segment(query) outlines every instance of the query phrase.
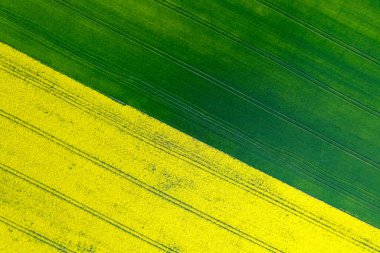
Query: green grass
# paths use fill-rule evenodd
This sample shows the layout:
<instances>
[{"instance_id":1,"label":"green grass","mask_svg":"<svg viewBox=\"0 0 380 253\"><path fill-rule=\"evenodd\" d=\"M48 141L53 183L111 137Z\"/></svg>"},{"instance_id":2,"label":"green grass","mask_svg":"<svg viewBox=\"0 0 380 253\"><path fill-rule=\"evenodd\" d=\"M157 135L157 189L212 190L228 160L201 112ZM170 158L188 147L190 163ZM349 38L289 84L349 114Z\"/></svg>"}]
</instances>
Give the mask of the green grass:
<instances>
[{"instance_id":1,"label":"green grass","mask_svg":"<svg viewBox=\"0 0 380 253\"><path fill-rule=\"evenodd\" d=\"M107 95L133 106L257 168L369 223L380 228L380 99L380 35L376 22L380 17L380 3L374 0L352 3L348 1L288 1L282 0L160 1L94 1L55 1L41 0L23 1L1 0L0 5L0 40Z\"/></svg>"}]
</instances>

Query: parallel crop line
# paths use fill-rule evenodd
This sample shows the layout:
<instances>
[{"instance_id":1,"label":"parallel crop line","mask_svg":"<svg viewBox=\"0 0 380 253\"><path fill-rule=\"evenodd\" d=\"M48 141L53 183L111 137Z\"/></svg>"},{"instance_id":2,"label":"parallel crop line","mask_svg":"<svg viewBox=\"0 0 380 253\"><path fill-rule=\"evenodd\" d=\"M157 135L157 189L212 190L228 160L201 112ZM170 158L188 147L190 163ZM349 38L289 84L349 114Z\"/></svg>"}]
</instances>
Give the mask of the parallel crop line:
<instances>
[{"instance_id":1,"label":"parallel crop line","mask_svg":"<svg viewBox=\"0 0 380 253\"><path fill-rule=\"evenodd\" d=\"M366 164L377 169L380 169L380 162L374 160L364 155L363 155L352 149L309 127L296 120L295 119L280 112L251 97L243 92L225 83L193 66L186 63L176 58L161 50L156 48L145 42L115 27L104 21L89 15L84 11L68 3L64 3L60 0L53 0L56 2L86 18L102 26L136 44L184 68L198 76L199 76L213 84L227 91L233 95L265 111L278 118L295 126L300 129L309 133L341 150L345 153Z\"/></svg>"},{"instance_id":2,"label":"parallel crop line","mask_svg":"<svg viewBox=\"0 0 380 253\"><path fill-rule=\"evenodd\" d=\"M111 165L89 154L82 151L71 145L30 124L0 109L0 116L31 131L77 155L116 175L126 180L147 191L152 193L158 197L163 199L205 220L240 237L265 249L272 252L282 252L282 251L236 228L202 211L195 208L190 205L163 192L155 188Z\"/></svg>"},{"instance_id":3,"label":"parallel crop line","mask_svg":"<svg viewBox=\"0 0 380 253\"><path fill-rule=\"evenodd\" d=\"M260 187L251 183L237 180L219 173L216 168L213 168L213 165L208 163L207 161L203 161L197 157L193 158L188 156L187 152L176 146L183 152L181 153L166 147L161 141L161 144L157 142L157 136L147 136L146 132L141 135L141 131L137 132L131 128L131 124L127 124L124 120L108 111L104 115L104 109L97 106L93 107L89 107L74 98L72 94L64 94L68 91L61 92L53 89L54 85L46 80L38 80L31 74L27 74L17 71L16 72L18 77L24 79L21 75L30 80L25 80L34 85L39 85L39 88L63 100L93 116L107 122L123 131L127 131L130 135L151 145L175 157L192 164L199 168L236 186L248 191L257 196L259 195L264 197L263 199L273 204L278 202L280 205L274 204L277 206L292 213L297 216L307 220L312 223L317 222L320 227L335 234L338 233L340 237L347 239L354 243L361 241L361 238L355 238L342 231L337 230L331 227L337 226L327 221L323 220L311 213L296 206L292 203L284 203L282 199L278 200L278 197L269 192L264 189L259 190L251 187L261 188ZM8 67L8 69L20 67ZM89 103L86 100L85 103ZM268 196L269 194L273 196Z\"/></svg>"},{"instance_id":4,"label":"parallel crop line","mask_svg":"<svg viewBox=\"0 0 380 253\"><path fill-rule=\"evenodd\" d=\"M349 44L330 34L296 16L288 12L282 8L269 1L263 0L254 0L278 13L290 19L294 22L317 34L322 37L333 42L338 45L365 59L379 66L380 66L380 61L376 58L372 56L358 48Z\"/></svg>"},{"instance_id":5,"label":"parallel crop line","mask_svg":"<svg viewBox=\"0 0 380 253\"><path fill-rule=\"evenodd\" d=\"M51 83L49 84L47 80L32 80L29 78L34 78L32 74L27 74L17 71L15 72L18 74L11 73L52 95L101 120L105 121L109 124L114 126L134 137L165 152L166 153L182 160L196 166L196 167L249 192L258 197L274 205L314 224L336 235L357 245L357 243L361 244L363 242L361 238L356 238L337 228L337 226L307 211L302 209L287 201L274 195L261 187L248 182L240 181L219 173L213 166L206 161L202 161L198 156L194 158L188 156L186 151L175 145L173 149L166 147L164 140L159 144L157 137L147 136L146 132L142 133L138 128L139 133L132 129L131 124L126 123L125 121L116 115L104 115L103 108L97 106L89 107L74 98L72 94L65 94L65 92L58 91L53 88L55 85ZM182 152L181 154L174 149L179 148ZM10 70L12 67L8 67Z\"/></svg>"},{"instance_id":6,"label":"parallel crop line","mask_svg":"<svg viewBox=\"0 0 380 253\"><path fill-rule=\"evenodd\" d=\"M273 53L259 48L235 35L221 28L182 8L172 3L167 0L152 0L188 18L199 24L224 37L244 47L250 51L282 67L290 72L295 74L299 76L310 83L315 85L324 91L333 95L353 105L358 107L364 111L373 115L380 118L380 111L365 104L358 100L347 95L324 82L292 65L275 56Z\"/></svg>"},{"instance_id":7,"label":"parallel crop line","mask_svg":"<svg viewBox=\"0 0 380 253\"><path fill-rule=\"evenodd\" d=\"M58 243L50 239L45 236L38 233L18 224L10 220L5 217L0 215L0 222L1 222L25 234L54 248L62 252L70 252L75 253L75 251L73 251ZM0 169L2 169L1 165L0 164Z\"/></svg>"},{"instance_id":8,"label":"parallel crop line","mask_svg":"<svg viewBox=\"0 0 380 253\"><path fill-rule=\"evenodd\" d=\"M56 197L61 200L66 202L78 208L83 211L88 213L96 218L101 220L128 234L137 238L163 251L168 252L176 252L175 250L170 248L165 245L150 238L127 226L105 215L66 195L42 183L37 180L30 177L0 162L0 169L18 178L23 180L48 193ZM1 111L0 112L0 116L4 116Z\"/></svg>"}]
</instances>

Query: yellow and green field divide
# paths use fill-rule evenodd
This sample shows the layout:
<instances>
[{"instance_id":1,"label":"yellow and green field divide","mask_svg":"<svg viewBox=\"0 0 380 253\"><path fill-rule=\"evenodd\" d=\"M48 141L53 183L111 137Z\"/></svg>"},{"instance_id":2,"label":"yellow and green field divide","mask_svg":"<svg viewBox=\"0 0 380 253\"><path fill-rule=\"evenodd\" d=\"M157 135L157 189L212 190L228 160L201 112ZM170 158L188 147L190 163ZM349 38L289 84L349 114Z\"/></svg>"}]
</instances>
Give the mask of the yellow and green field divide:
<instances>
[{"instance_id":1,"label":"yellow and green field divide","mask_svg":"<svg viewBox=\"0 0 380 253\"><path fill-rule=\"evenodd\" d=\"M127 105L123 105L61 74L4 44L0 45L0 252L249 252L380 252L380 235L379 230L343 212L241 162Z\"/></svg>"},{"instance_id":2,"label":"yellow and green field divide","mask_svg":"<svg viewBox=\"0 0 380 253\"><path fill-rule=\"evenodd\" d=\"M0 0L0 41L40 61L50 67L123 104L127 104L144 113L294 187L380 229L380 24L380 0L349 1L345 0L201 0L18 0Z\"/></svg>"},{"instance_id":3,"label":"yellow and green field divide","mask_svg":"<svg viewBox=\"0 0 380 253\"><path fill-rule=\"evenodd\" d=\"M0 0L0 252L227 252L380 252L380 0L374 0L201 0Z\"/></svg>"}]
</instances>

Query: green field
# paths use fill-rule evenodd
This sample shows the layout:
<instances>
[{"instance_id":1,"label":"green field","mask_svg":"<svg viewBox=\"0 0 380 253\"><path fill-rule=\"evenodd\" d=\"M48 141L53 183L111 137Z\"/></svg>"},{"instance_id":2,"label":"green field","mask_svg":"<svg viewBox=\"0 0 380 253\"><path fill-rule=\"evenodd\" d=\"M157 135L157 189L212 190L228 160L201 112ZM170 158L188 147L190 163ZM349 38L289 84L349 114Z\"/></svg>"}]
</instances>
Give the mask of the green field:
<instances>
[{"instance_id":1,"label":"green field","mask_svg":"<svg viewBox=\"0 0 380 253\"><path fill-rule=\"evenodd\" d=\"M376 0L350 1L336 0L331 1L239 0L201 1L157 0L73 1L34 0L26 1L2 0L0 4L0 40L81 82L123 103L128 104L297 188L355 216L379 228L380 225L380 2Z\"/></svg>"}]
</instances>

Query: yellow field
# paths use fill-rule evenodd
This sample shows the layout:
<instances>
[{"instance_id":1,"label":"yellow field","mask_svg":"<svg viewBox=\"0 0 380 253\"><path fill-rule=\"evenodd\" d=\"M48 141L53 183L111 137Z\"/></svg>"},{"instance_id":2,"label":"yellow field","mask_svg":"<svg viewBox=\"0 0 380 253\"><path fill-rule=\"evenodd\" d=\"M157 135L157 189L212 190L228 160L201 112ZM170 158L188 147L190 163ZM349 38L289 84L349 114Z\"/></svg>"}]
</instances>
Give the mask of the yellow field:
<instances>
[{"instance_id":1,"label":"yellow field","mask_svg":"<svg viewBox=\"0 0 380 253\"><path fill-rule=\"evenodd\" d=\"M129 106L124 106L54 71L1 43L0 53L0 252L160 252L355 252L380 252L380 231L281 182L137 111Z\"/></svg>"}]
</instances>

